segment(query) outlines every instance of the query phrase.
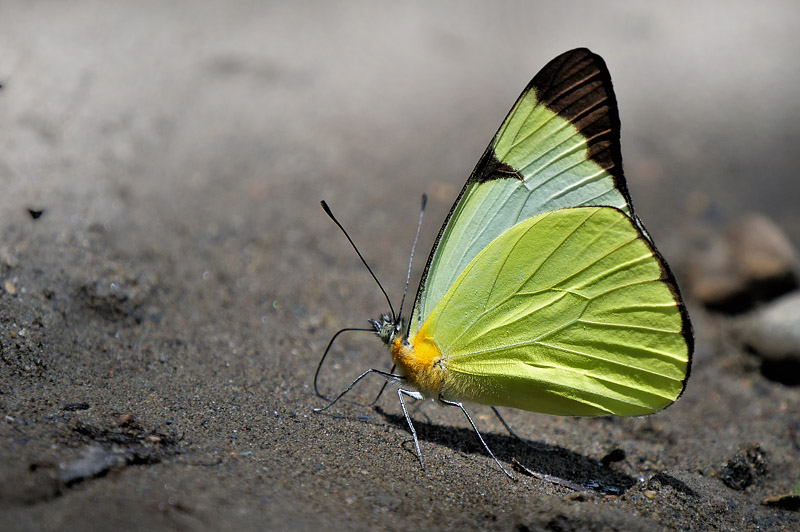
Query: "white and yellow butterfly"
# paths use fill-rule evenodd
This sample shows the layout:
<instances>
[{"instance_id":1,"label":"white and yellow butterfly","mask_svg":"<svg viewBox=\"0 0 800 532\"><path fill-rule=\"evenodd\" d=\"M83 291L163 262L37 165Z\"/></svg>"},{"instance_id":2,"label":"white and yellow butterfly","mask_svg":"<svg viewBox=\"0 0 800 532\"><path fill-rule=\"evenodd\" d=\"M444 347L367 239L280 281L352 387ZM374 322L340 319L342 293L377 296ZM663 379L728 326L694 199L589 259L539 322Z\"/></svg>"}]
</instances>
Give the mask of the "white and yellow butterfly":
<instances>
[{"instance_id":1,"label":"white and yellow butterfly","mask_svg":"<svg viewBox=\"0 0 800 532\"><path fill-rule=\"evenodd\" d=\"M622 172L619 114L609 74L602 58L586 49L574 49L555 58L533 78L507 116L450 210L430 253L408 322L393 313L369 322L390 351L395 368L390 372L368 369L329 406L366 375L374 372L401 383L398 394L422 464L418 440L402 397L428 398L461 408L480 437L462 401L568 416L641 416L667 407L681 395L688 379L693 348L691 324L674 278L633 209Z\"/></svg>"}]
</instances>

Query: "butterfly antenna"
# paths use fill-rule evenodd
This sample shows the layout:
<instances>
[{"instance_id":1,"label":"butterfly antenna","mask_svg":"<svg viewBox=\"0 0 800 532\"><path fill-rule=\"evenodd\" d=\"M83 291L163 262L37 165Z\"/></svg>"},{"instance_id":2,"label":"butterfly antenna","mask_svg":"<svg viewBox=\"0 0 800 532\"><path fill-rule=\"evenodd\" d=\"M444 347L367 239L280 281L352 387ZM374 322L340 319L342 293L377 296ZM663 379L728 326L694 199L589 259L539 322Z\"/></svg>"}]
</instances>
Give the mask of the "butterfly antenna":
<instances>
[{"instance_id":1,"label":"butterfly antenna","mask_svg":"<svg viewBox=\"0 0 800 532\"><path fill-rule=\"evenodd\" d=\"M399 316L402 316L402 312L409 285L414 254L421 228L427 201L427 197L424 193L422 196L421 205L417 227L411 250L409 261L405 286L400 307Z\"/></svg>"},{"instance_id":2,"label":"butterfly antenna","mask_svg":"<svg viewBox=\"0 0 800 532\"><path fill-rule=\"evenodd\" d=\"M385 290L368 264L343 226L335 217L326 202L321 200L321 205L326 214L330 217L343 233L372 277L375 281L386 299L392 315L392 321L395 322L397 317L394 311L394 309L388 296Z\"/></svg>"}]
</instances>

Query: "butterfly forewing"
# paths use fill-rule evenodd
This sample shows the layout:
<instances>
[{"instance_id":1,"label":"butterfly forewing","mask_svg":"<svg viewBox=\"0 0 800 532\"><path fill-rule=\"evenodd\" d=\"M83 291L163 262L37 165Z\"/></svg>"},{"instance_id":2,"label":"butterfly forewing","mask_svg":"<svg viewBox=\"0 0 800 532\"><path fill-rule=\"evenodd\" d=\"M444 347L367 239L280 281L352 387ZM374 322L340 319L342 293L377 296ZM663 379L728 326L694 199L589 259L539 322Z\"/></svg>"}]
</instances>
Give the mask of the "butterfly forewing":
<instances>
[{"instance_id":1,"label":"butterfly forewing","mask_svg":"<svg viewBox=\"0 0 800 532\"><path fill-rule=\"evenodd\" d=\"M415 333L467 264L494 239L519 222L542 213L562 208L593 205L614 207L633 217L621 166L619 116L609 74L602 58L586 49L577 49L565 53L554 59L533 78L509 113L461 192L440 232L427 263L417 294L409 326L409 335Z\"/></svg>"}]
</instances>

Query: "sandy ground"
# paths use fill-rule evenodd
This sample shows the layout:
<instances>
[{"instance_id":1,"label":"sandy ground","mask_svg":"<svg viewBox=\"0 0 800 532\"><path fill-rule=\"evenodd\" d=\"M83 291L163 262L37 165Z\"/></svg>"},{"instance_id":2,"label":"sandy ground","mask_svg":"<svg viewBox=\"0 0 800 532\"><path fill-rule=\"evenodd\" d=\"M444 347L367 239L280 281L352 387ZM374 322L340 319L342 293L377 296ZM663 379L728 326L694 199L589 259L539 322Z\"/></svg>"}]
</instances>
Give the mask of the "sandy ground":
<instances>
[{"instance_id":1,"label":"sandy ground","mask_svg":"<svg viewBox=\"0 0 800 532\"><path fill-rule=\"evenodd\" d=\"M763 498L790 492L800 479L800 390L762 377L757 360L732 340L730 320L688 300L698 339L693 374L683 399L662 413L643 419L571 419L506 410L506 418L533 448L508 436L487 408L471 409L492 450L508 468L514 458L540 476L508 481L485 454L459 412L427 403L412 409L427 467L420 469L394 393L368 407L380 383L367 383L325 415L311 412L324 404L310 388L316 364L332 333L387 311L380 294L318 202L325 198L362 248L394 300L399 301L421 193L431 196L420 249L428 250L447 209L511 104L533 74L552 57L575 46L587 46L606 57L620 101L626 171L637 210L682 282L701 239L744 212L764 212L800 244L796 154L799 137L800 11L793 2L760 4L677 2L657 8L613 2L465 4L205 2L4 2L0 2L0 405L0 528L10 530L496 529L509 530L798 530L800 514L763 505ZM365 368L389 366L388 355L375 337L343 338L322 377L327 392L339 391Z\"/></svg>"}]
</instances>

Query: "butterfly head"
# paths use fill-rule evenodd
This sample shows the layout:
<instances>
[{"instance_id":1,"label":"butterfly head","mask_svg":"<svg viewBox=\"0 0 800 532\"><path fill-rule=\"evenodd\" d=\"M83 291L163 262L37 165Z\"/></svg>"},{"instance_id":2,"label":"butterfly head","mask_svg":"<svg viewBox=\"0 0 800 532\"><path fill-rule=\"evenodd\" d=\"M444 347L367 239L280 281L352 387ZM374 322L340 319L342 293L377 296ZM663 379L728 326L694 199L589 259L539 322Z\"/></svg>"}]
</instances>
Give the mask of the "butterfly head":
<instances>
[{"instance_id":1,"label":"butterfly head","mask_svg":"<svg viewBox=\"0 0 800 532\"><path fill-rule=\"evenodd\" d=\"M377 335L384 343L389 344L393 341L395 337L401 334L404 327L404 320L401 318L396 319L387 314L383 314L379 319L370 319L369 322L374 328Z\"/></svg>"}]
</instances>

